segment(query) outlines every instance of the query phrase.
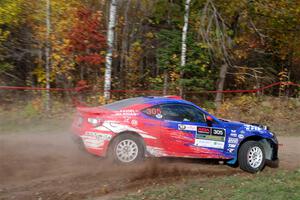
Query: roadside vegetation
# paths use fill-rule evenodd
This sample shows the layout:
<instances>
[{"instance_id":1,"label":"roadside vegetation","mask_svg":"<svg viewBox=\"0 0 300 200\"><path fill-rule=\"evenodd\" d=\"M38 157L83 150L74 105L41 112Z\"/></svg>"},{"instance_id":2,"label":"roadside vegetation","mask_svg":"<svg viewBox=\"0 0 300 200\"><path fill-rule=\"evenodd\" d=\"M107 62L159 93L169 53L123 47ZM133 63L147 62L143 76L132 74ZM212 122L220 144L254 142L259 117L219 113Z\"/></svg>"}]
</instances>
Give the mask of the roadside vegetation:
<instances>
[{"instance_id":1,"label":"roadside vegetation","mask_svg":"<svg viewBox=\"0 0 300 200\"><path fill-rule=\"evenodd\" d=\"M284 136L291 135L295 136L300 135L300 100L297 98L280 98L264 96L259 97L251 95L243 95L226 99L221 108L217 110L213 101L203 101L195 102L201 107L220 118L228 119L236 121L244 121L250 123L260 123L269 126L274 133ZM51 111L44 112L43 101L39 99L34 99L26 103L12 104L8 106L0 106L0 133L12 133L23 132L27 130L31 132L39 132L56 129L61 130L66 130L70 127L73 116L75 114L76 110L71 101L67 102L53 101ZM92 105L102 105L98 101L98 104L94 103Z\"/></svg>"},{"instance_id":2,"label":"roadside vegetation","mask_svg":"<svg viewBox=\"0 0 300 200\"><path fill-rule=\"evenodd\" d=\"M126 200L156 200L158 199L163 200L200 199L213 199L236 200L244 199L245 200L251 199L262 200L268 199L277 200L287 199L292 200L296 200L300 199L300 169L293 171L281 171L274 174L269 172L256 175L246 175L248 176L241 175L229 176L211 179L199 180L189 180L181 184L172 184L167 186L163 186L148 188L135 194L128 195L119 199Z\"/></svg>"},{"instance_id":3,"label":"roadside vegetation","mask_svg":"<svg viewBox=\"0 0 300 200\"><path fill-rule=\"evenodd\" d=\"M31 101L26 104L22 103L10 105L0 106L0 134L15 133L39 133L66 130L71 126L72 118L75 108L62 104L64 103L55 102L52 106L52 110L48 112L44 112L42 103L39 101Z\"/></svg>"},{"instance_id":4,"label":"roadside vegetation","mask_svg":"<svg viewBox=\"0 0 300 200\"><path fill-rule=\"evenodd\" d=\"M208 112L209 111L219 117L236 121L243 121L249 123L258 123L269 126L272 132L274 132L276 135L287 136L287 135L300 136L300 100L296 98L284 98L264 96L258 97L250 95L244 95L242 96L226 99L222 106L219 110L208 108Z\"/></svg>"}]
</instances>

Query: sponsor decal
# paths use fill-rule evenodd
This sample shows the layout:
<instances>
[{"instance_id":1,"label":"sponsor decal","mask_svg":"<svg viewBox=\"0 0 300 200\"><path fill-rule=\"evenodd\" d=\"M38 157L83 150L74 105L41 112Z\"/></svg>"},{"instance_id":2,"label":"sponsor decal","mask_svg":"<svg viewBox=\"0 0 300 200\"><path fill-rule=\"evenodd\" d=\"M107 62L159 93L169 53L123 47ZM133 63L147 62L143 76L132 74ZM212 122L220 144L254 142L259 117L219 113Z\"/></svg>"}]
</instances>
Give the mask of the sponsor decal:
<instances>
[{"instance_id":1,"label":"sponsor decal","mask_svg":"<svg viewBox=\"0 0 300 200\"><path fill-rule=\"evenodd\" d=\"M232 137L237 137L237 133L236 132L238 131L234 130L231 130L230 135Z\"/></svg>"},{"instance_id":2,"label":"sponsor decal","mask_svg":"<svg viewBox=\"0 0 300 200\"><path fill-rule=\"evenodd\" d=\"M197 126L192 125L178 124L178 130L193 131L197 131Z\"/></svg>"},{"instance_id":3,"label":"sponsor decal","mask_svg":"<svg viewBox=\"0 0 300 200\"><path fill-rule=\"evenodd\" d=\"M230 136L233 137L237 137L237 134L235 133L231 133Z\"/></svg>"},{"instance_id":4,"label":"sponsor decal","mask_svg":"<svg viewBox=\"0 0 300 200\"><path fill-rule=\"evenodd\" d=\"M212 128L202 127L197 127L197 133L200 134L210 135L211 129Z\"/></svg>"},{"instance_id":5,"label":"sponsor decal","mask_svg":"<svg viewBox=\"0 0 300 200\"><path fill-rule=\"evenodd\" d=\"M206 147L209 148L224 149L225 142L225 133L226 135L225 129L216 128L206 127L199 127L198 125L197 130L197 132L194 146Z\"/></svg>"},{"instance_id":6,"label":"sponsor decal","mask_svg":"<svg viewBox=\"0 0 300 200\"><path fill-rule=\"evenodd\" d=\"M203 135L197 134L196 138L199 139L216 140L214 141L224 141L225 137L216 136L208 135Z\"/></svg>"},{"instance_id":7,"label":"sponsor decal","mask_svg":"<svg viewBox=\"0 0 300 200\"><path fill-rule=\"evenodd\" d=\"M229 146L227 147L234 148L236 147L236 144L234 144L231 143L227 145Z\"/></svg>"},{"instance_id":8,"label":"sponsor decal","mask_svg":"<svg viewBox=\"0 0 300 200\"><path fill-rule=\"evenodd\" d=\"M225 130L223 129L219 129L213 128L212 131L212 135L219 136L225 136Z\"/></svg>"},{"instance_id":9,"label":"sponsor decal","mask_svg":"<svg viewBox=\"0 0 300 200\"><path fill-rule=\"evenodd\" d=\"M162 117L162 114L156 114L155 117L159 119L162 119L163 115Z\"/></svg>"},{"instance_id":10,"label":"sponsor decal","mask_svg":"<svg viewBox=\"0 0 300 200\"><path fill-rule=\"evenodd\" d=\"M206 139L195 139L195 143L194 144L195 146L204 147L211 148L224 149L224 142L222 141L204 140Z\"/></svg>"},{"instance_id":11,"label":"sponsor decal","mask_svg":"<svg viewBox=\"0 0 300 200\"><path fill-rule=\"evenodd\" d=\"M235 144L239 143L238 142L238 138L234 138L230 137L228 139L228 143Z\"/></svg>"},{"instance_id":12,"label":"sponsor decal","mask_svg":"<svg viewBox=\"0 0 300 200\"><path fill-rule=\"evenodd\" d=\"M133 126L137 126L138 124L137 120L132 120L131 123Z\"/></svg>"},{"instance_id":13,"label":"sponsor decal","mask_svg":"<svg viewBox=\"0 0 300 200\"><path fill-rule=\"evenodd\" d=\"M231 153L233 153L235 149L231 148L228 148L227 151Z\"/></svg>"},{"instance_id":14,"label":"sponsor decal","mask_svg":"<svg viewBox=\"0 0 300 200\"><path fill-rule=\"evenodd\" d=\"M243 134L239 134L238 137L239 139L243 139L244 137L244 135Z\"/></svg>"},{"instance_id":15,"label":"sponsor decal","mask_svg":"<svg viewBox=\"0 0 300 200\"><path fill-rule=\"evenodd\" d=\"M257 126L249 125L248 124L244 125L244 126L247 131L259 131L263 129Z\"/></svg>"},{"instance_id":16,"label":"sponsor decal","mask_svg":"<svg viewBox=\"0 0 300 200\"><path fill-rule=\"evenodd\" d=\"M186 126L182 124L178 124L178 129L181 130L185 130L186 128Z\"/></svg>"},{"instance_id":17,"label":"sponsor decal","mask_svg":"<svg viewBox=\"0 0 300 200\"><path fill-rule=\"evenodd\" d=\"M117 115L130 116L137 116L138 114L139 113L134 110L130 109L128 110L122 110L118 111L119 112L115 114Z\"/></svg>"},{"instance_id":18,"label":"sponsor decal","mask_svg":"<svg viewBox=\"0 0 300 200\"><path fill-rule=\"evenodd\" d=\"M241 129L240 134L245 134L245 132L246 131L242 130Z\"/></svg>"},{"instance_id":19,"label":"sponsor decal","mask_svg":"<svg viewBox=\"0 0 300 200\"><path fill-rule=\"evenodd\" d=\"M198 134L211 135L216 136L220 136L224 137L225 135L225 129L216 128L204 127L197 127L197 132Z\"/></svg>"},{"instance_id":20,"label":"sponsor decal","mask_svg":"<svg viewBox=\"0 0 300 200\"><path fill-rule=\"evenodd\" d=\"M89 137L93 137L97 140L110 140L112 137L112 135L108 134L104 134L96 132L91 132L87 131L86 133L85 131L85 136Z\"/></svg>"},{"instance_id":21,"label":"sponsor decal","mask_svg":"<svg viewBox=\"0 0 300 200\"><path fill-rule=\"evenodd\" d=\"M83 140L85 146L89 148L98 148L96 149L102 148L102 147L104 144L104 142L109 140L113 137L109 134L105 134L94 132L88 131L83 135L81 136Z\"/></svg>"}]
</instances>

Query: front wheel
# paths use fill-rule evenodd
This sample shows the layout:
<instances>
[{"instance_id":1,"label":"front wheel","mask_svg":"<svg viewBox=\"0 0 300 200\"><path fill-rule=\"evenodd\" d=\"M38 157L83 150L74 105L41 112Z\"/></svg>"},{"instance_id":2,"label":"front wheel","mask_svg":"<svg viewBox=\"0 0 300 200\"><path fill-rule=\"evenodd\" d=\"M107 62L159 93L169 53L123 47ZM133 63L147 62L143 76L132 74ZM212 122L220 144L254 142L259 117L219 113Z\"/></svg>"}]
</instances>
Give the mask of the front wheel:
<instances>
[{"instance_id":1,"label":"front wheel","mask_svg":"<svg viewBox=\"0 0 300 200\"><path fill-rule=\"evenodd\" d=\"M265 152L263 147L262 144L256 141L248 141L244 143L239 150L239 154L238 157L240 168L245 171L252 173L255 173L262 170L265 165Z\"/></svg>"},{"instance_id":2,"label":"front wheel","mask_svg":"<svg viewBox=\"0 0 300 200\"><path fill-rule=\"evenodd\" d=\"M144 146L141 138L132 134L122 134L115 139L112 144L112 148L110 150L110 155L113 160L118 163L124 164L128 164L137 162L143 160L144 156Z\"/></svg>"}]
</instances>

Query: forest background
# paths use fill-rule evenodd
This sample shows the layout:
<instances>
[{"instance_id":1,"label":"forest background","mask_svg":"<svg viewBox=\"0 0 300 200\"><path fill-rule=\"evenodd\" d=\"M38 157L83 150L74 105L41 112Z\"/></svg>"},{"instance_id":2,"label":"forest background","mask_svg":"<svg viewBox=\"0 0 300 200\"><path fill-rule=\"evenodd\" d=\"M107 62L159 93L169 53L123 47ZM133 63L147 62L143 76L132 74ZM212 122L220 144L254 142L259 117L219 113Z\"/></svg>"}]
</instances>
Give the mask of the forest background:
<instances>
[{"instance_id":1,"label":"forest background","mask_svg":"<svg viewBox=\"0 0 300 200\"><path fill-rule=\"evenodd\" d=\"M21 86L55 88L71 88L88 85L89 92L82 93L80 99L85 98L86 101L102 102L140 95L180 95L197 103L201 99L215 101L217 107L224 99L223 93L213 94L204 91L217 90L256 89L277 82L300 82L300 1L296 0L217 0L96 0L43 0L39 1L25 0L1 0L0 5L0 86ZM24 92L0 90L0 100L3 104L26 100L39 101L48 109L55 100L69 98L73 95L68 92ZM268 95L298 97L300 88L281 84L266 91ZM102 94L104 90L111 93Z\"/></svg>"}]
</instances>

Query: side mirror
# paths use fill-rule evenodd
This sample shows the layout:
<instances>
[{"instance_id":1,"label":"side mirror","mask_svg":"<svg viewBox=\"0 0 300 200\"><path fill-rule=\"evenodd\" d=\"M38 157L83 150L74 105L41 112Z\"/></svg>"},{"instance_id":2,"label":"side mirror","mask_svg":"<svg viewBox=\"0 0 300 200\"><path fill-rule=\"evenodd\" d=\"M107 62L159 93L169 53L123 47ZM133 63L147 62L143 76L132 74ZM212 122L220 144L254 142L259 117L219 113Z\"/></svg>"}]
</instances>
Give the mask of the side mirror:
<instances>
[{"instance_id":1,"label":"side mirror","mask_svg":"<svg viewBox=\"0 0 300 200\"><path fill-rule=\"evenodd\" d=\"M213 120L214 119L210 116L206 116L206 121L208 121L212 122Z\"/></svg>"},{"instance_id":2,"label":"side mirror","mask_svg":"<svg viewBox=\"0 0 300 200\"><path fill-rule=\"evenodd\" d=\"M213 118L212 117L207 115L206 118L207 125L211 127L213 122Z\"/></svg>"}]
</instances>

